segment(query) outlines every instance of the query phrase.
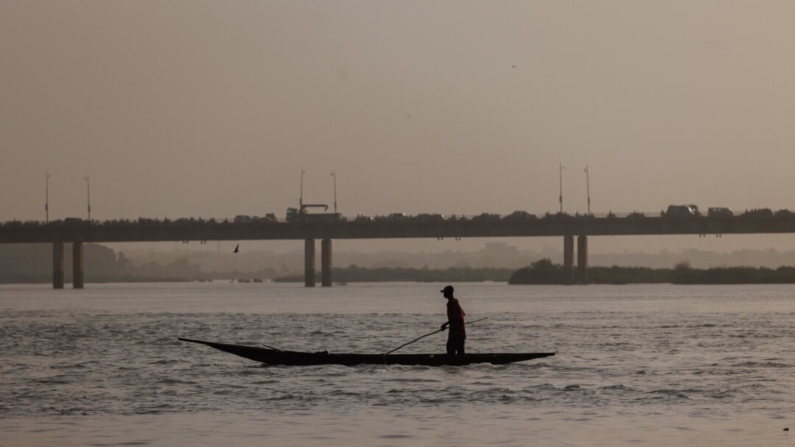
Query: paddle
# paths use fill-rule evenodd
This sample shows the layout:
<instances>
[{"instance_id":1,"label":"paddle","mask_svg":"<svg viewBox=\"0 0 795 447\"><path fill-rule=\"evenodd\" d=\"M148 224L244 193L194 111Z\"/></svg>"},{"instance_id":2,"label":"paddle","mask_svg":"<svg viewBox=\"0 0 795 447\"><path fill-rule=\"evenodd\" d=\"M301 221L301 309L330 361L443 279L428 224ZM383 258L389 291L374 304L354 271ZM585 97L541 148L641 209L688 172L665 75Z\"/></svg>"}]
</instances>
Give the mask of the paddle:
<instances>
[{"instance_id":1,"label":"paddle","mask_svg":"<svg viewBox=\"0 0 795 447\"><path fill-rule=\"evenodd\" d=\"M397 348L394 349L383 354L385 356L390 354L402 348L418 341L426 337L443 331L440 329L433 332L424 335L420 337L402 345ZM485 317L468 323L469 324L473 324L480 321L487 319L487 317Z\"/></svg>"}]
</instances>

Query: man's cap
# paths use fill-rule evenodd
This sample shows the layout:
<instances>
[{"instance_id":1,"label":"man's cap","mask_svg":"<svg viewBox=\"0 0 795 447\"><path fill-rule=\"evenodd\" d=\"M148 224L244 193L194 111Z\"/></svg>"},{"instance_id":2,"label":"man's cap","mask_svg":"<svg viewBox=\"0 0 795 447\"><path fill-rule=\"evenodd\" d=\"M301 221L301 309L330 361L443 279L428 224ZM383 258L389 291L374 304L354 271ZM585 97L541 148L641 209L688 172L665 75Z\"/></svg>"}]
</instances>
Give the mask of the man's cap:
<instances>
[{"instance_id":1,"label":"man's cap","mask_svg":"<svg viewBox=\"0 0 795 447\"><path fill-rule=\"evenodd\" d=\"M449 285L446 286L439 292L444 293L449 291L451 294L454 290L453 286Z\"/></svg>"}]
</instances>

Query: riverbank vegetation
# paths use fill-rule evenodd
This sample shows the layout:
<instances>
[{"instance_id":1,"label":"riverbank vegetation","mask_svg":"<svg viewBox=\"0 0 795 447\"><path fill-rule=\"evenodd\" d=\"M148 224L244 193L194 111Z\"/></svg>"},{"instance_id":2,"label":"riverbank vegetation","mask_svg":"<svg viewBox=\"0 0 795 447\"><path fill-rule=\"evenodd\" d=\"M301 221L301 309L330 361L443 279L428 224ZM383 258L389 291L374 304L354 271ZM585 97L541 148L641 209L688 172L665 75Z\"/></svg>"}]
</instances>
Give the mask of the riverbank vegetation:
<instances>
[{"instance_id":1,"label":"riverbank vegetation","mask_svg":"<svg viewBox=\"0 0 795 447\"><path fill-rule=\"evenodd\" d=\"M795 284L795 267L785 266L774 269L762 267L717 267L705 269L692 268L688 262L680 262L670 269L662 268L655 269L642 267L589 267L587 273L587 284L638 284L661 283L684 284ZM567 284L562 265L554 264L548 259L542 259L513 273L509 279L509 284ZM574 282L582 284L581 278L574 277Z\"/></svg>"}]
</instances>

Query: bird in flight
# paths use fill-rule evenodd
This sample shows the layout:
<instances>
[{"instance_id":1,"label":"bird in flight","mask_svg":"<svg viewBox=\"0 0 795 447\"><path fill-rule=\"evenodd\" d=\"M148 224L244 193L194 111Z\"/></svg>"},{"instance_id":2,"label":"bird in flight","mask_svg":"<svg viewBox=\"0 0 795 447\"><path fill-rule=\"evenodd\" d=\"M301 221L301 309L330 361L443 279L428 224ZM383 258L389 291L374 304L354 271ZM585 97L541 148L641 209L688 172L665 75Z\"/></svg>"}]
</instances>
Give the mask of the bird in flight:
<instances>
[{"instance_id":1,"label":"bird in flight","mask_svg":"<svg viewBox=\"0 0 795 447\"><path fill-rule=\"evenodd\" d=\"M234 250L234 253L238 253L239 251L239 245L238 243Z\"/></svg>"}]
</instances>

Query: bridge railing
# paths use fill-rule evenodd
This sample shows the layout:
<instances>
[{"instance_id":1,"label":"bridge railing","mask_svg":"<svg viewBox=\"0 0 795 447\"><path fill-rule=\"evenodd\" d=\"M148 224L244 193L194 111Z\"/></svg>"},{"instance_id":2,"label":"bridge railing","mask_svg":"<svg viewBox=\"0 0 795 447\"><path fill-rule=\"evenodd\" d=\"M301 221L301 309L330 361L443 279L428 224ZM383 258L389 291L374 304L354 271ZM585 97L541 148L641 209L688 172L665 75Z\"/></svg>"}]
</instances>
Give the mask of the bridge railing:
<instances>
[{"instance_id":1,"label":"bridge railing","mask_svg":"<svg viewBox=\"0 0 795 447\"><path fill-rule=\"evenodd\" d=\"M255 218L248 222L237 222L233 219L199 218L142 218L136 219L88 220L76 218L68 218L47 222L31 220L23 221L15 220L0 222L0 230L20 228L75 228L98 227L119 228L154 227L223 226L227 225L248 226L277 225L300 223L309 223L318 224L343 222L361 224L390 222L411 223L447 222L456 221L488 222L503 221L529 221L552 219L588 219L595 218L640 219L650 217L665 217L665 213L662 211L642 212L637 211L616 213L611 212L586 214L550 213L537 214L527 213L518 213L503 214L491 213L451 215L429 214L405 215L401 213L369 216L365 215L331 217L327 215L320 216L316 218L309 214L300 219L289 222L285 219ZM752 217L790 219L795 218L795 212L784 209L773 212L768 208L747 210L730 216L682 216L669 218L692 218L739 219Z\"/></svg>"}]
</instances>

